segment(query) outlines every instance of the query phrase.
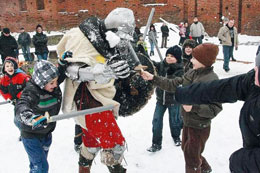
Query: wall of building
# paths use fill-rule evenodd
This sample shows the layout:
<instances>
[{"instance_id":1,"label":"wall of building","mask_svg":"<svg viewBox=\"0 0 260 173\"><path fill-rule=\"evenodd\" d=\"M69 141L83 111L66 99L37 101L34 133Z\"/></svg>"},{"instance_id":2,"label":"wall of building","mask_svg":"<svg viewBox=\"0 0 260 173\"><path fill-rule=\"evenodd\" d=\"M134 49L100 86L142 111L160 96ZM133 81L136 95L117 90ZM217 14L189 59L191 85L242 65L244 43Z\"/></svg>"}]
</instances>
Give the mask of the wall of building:
<instances>
[{"instance_id":1,"label":"wall of building","mask_svg":"<svg viewBox=\"0 0 260 173\"><path fill-rule=\"evenodd\" d=\"M20 27L24 27L29 31L34 31L37 24L42 24L45 30L63 30L78 26L79 23L89 16L95 16L103 18L113 9L117 7L124 7L132 9L135 14L137 25L141 26L146 24L151 8L155 8L155 14L153 18L153 22L160 22L160 17L172 23L178 24L183 21L187 21L191 24L195 14L204 25L206 30L209 35L216 35L221 25L221 17L224 16L235 19L235 24L241 34L260 35L260 5L259 0L194 0L111 0L7 0L0 0L0 24L1 28L8 27L13 31L18 31Z\"/></svg>"}]
</instances>

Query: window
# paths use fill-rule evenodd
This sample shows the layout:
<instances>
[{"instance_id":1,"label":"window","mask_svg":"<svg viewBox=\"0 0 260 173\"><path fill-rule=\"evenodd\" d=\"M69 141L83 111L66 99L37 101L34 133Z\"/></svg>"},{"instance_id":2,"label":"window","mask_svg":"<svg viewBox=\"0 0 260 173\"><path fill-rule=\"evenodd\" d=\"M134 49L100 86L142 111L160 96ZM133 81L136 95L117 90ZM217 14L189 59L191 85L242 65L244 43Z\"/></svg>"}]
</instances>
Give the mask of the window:
<instances>
[{"instance_id":1,"label":"window","mask_svg":"<svg viewBox=\"0 0 260 173\"><path fill-rule=\"evenodd\" d=\"M26 0L19 0L19 3L20 11L27 11L27 9Z\"/></svg>"},{"instance_id":2,"label":"window","mask_svg":"<svg viewBox=\"0 0 260 173\"><path fill-rule=\"evenodd\" d=\"M61 3L65 2L65 0L58 0L59 3Z\"/></svg>"},{"instance_id":3,"label":"window","mask_svg":"<svg viewBox=\"0 0 260 173\"><path fill-rule=\"evenodd\" d=\"M37 10L44 10L45 6L44 8L44 0L37 0L36 2L37 6Z\"/></svg>"}]
</instances>

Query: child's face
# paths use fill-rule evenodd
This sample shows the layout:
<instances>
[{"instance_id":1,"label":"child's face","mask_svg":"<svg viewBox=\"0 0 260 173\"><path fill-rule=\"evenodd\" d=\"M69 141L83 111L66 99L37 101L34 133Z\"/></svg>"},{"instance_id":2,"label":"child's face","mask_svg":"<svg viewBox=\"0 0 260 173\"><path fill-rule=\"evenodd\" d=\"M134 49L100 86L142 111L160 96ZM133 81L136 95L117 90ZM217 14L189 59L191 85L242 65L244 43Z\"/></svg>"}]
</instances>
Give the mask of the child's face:
<instances>
[{"instance_id":1,"label":"child's face","mask_svg":"<svg viewBox=\"0 0 260 173\"><path fill-rule=\"evenodd\" d=\"M188 46L187 47L186 46L184 50L186 54L187 55L191 55L192 51L192 48Z\"/></svg>"},{"instance_id":2,"label":"child's face","mask_svg":"<svg viewBox=\"0 0 260 173\"><path fill-rule=\"evenodd\" d=\"M42 28L40 27L38 27L37 30L38 33L41 33L42 32Z\"/></svg>"},{"instance_id":3,"label":"child's face","mask_svg":"<svg viewBox=\"0 0 260 173\"><path fill-rule=\"evenodd\" d=\"M191 61L193 65L193 69L198 69L203 67L204 69L205 65L204 65L197 60L196 58L192 57Z\"/></svg>"},{"instance_id":4,"label":"child's face","mask_svg":"<svg viewBox=\"0 0 260 173\"><path fill-rule=\"evenodd\" d=\"M177 59L171 54L167 54L166 58L166 62L169 64L172 64L177 63Z\"/></svg>"},{"instance_id":5,"label":"child's face","mask_svg":"<svg viewBox=\"0 0 260 173\"><path fill-rule=\"evenodd\" d=\"M142 41L143 41L143 37L140 37L139 40Z\"/></svg>"},{"instance_id":6,"label":"child's face","mask_svg":"<svg viewBox=\"0 0 260 173\"><path fill-rule=\"evenodd\" d=\"M45 85L44 89L49 92L53 92L56 87L57 87L57 83L58 77L55 78L49 82Z\"/></svg>"},{"instance_id":7,"label":"child's face","mask_svg":"<svg viewBox=\"0 0 260 173\"><path fill-rule=\"evenodd\" d=\"M8 62L6 62L5 65L5 72L10 75L13 75L14 73L14 67L12 63Z\"/></svg>"}]
</instances>

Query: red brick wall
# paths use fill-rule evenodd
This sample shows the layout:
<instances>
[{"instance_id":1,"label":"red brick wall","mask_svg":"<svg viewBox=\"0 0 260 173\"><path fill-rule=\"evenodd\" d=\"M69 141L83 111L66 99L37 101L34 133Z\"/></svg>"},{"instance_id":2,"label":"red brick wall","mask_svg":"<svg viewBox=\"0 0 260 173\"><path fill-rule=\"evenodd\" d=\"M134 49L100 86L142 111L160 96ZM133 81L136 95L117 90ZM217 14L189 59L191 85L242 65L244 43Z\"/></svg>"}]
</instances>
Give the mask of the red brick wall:
<instances>
[{"instance_id":1,"label":"red brick wall","mask_svg":"<svg viewBox=\"0 0 260 173\"><path fill-rule=\"evenodd\" d=\"M0 0L0 24L1 28L5 27L9 27L13 32L18 31L20 27L24 27L30 31L34 31L37 24L42 24L45 30L57 30L68 29L77 26L81 21L90 16L96 16L103 18L113 9L117 7L126 7L133 10L137 21L137 25L141 26L146 24L151 8L155 7L155 14L152 22L160 22L159 18L161 17L170 22L177 24L182 21L187 21L191 24L193 19L196 14L201 22L203 23L208 34L212 35L216 35L222 24L220 19L222 15L230 18L234 18L236 22L235 24L241 33L252 35L260 35L260 5L259 0L231 0L227 1L223 0L172 0L44 0L45 10L37 10L36 0ZM20 1L26 2L27 11L20 11Z\"/></svg>"}]
</instances>

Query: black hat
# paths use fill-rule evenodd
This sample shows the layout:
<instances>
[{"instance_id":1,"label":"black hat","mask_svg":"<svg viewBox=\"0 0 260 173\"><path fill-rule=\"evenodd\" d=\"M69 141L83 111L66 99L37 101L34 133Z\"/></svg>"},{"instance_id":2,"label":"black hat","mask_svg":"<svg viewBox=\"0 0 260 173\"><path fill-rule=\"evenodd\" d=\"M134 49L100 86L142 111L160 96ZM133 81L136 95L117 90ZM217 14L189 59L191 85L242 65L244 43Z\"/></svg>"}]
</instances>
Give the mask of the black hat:
<instances>
[{"instance_id":1,"label":"black hat","mask_svg":"<svg viewBox=\"0 0 260 173\"><path fill-rule=\"evenodd\" d=\"M5 63L8 62L12 63L15 71L18 67L17 59L13 57L6 57L2 68L2 73L5 74L6 73L5 70Z\"/></svg>"},{"instance_id":2,"label":"black hat","mask_svg":"<svg viewBox=\"0 0 260 173\"><path fill-rule=\"evenodd\" d=\"M8 34L10 34L10 29L8 28L3 28L3 33Z\"/></svg>"},{"instance_id":3,"label":"black hat","mask_svg":"<svg viewBox=\"0 0 260 173\"><path fill-rule=\"evenodd\" d=\"M176 58L177 62L178 63L182 62L181 55L182 57L182 51L180 47L176 45L172 47L170 47L166 52L166 57L167 55L167 54L171 54L172 55Z\"/></svg>"}]
</instances>

